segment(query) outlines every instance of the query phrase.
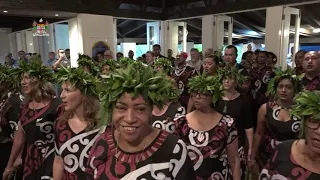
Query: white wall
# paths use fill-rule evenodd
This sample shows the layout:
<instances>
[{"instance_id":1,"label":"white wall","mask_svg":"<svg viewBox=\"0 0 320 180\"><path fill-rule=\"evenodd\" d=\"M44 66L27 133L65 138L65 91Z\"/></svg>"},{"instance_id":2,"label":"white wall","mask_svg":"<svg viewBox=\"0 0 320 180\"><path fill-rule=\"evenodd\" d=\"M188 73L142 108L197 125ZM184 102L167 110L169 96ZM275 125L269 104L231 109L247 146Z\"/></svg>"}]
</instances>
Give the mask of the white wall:
<instances>
[{"instance_id":1,"label":"white wall","mask_svg":"<svg viewBox=\"0 0 320 180\"><path fill-rule=\"evenodd\" d=\"M10 28L0 28L0 61L2 65L5 61L5 57L10 51L10 46L8 33L12 32Z\"/></svg>"}]
</instances>

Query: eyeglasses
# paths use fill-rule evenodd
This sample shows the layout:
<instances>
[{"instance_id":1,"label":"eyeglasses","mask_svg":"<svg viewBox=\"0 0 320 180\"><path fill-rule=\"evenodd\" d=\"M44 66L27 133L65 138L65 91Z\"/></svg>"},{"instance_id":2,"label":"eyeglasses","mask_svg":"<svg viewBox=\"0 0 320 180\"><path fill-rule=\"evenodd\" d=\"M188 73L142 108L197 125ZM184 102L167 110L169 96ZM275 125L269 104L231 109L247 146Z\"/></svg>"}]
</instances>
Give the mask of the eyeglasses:
<instances>
[{"instance_id":1,"label":"eyeglasses","mask_svg":"<svg viewBox=\"0 0 320 180\"><path fill-rule=\"evenodd\" d=\"M205 99L209 96L211 95L204 93L191 93L191 96L197 98L201 99Z\"/></svg>"},{"instance_id":2,"label":"eyeglasses","mask_svg":"<svg viewBox=\"0 0 320 180\"><path fill-rule=\"evenodd\" d=\"M308 121L307 123L307 127L310 129L315 130L319 128L320 126L320 121Z\"/></svg>"}]
</instances>

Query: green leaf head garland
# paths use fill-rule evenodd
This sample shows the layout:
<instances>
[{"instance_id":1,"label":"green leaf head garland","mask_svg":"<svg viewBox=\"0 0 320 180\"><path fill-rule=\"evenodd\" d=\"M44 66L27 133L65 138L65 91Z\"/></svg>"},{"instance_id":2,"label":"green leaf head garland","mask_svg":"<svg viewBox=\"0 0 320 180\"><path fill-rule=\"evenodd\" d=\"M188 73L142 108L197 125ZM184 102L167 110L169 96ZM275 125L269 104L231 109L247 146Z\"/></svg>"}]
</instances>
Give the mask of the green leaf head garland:
<instances>
[{"instance_id":1,"label":"green leaf head garland","mask_svg":"<svg viewBox=\"0 0 320 180\"><path fill-rule=\"evenodd\" d=\"M102 61L100 68L103 68L103 66L108 65L110 67L110 71L113 71L117 66L117 65L114 60L110 59L106 59Z\"/></svg>"},{"instance_id":2,"label":"green leaf head garland","mask_svg":"<svg viewBox=\"0 0 320 180\"><path fill-rule=\"evenodd\" d=\"M56 72L56 76L58 80L58 84L59 82L61 84L65 82L69 82L72 86L80 90L82 94L89 96L94 96L98 97L98 92L97 94L96 86L100 83L99 79L91 74L84 72L83 68L67 68L63 66L61 66L61 68Z\"/></svg>"},{"instance_id":3,"label":"green leaf head garland","mask_svg":"<svg viewBox=\"0 0 320 180\"><path fill-rule=\"evenodd\" d=\"M20 88L20 77L13 74L13 69L8 67L2 66L0 66L0 84L7 84L10 91L18 91Z\"/></svg>"},{"instance_id":4,"label":"green leaf head garland","mask_svg":"<svg viewBox=\"0 0 320 180\"><path fill-rule=\"evenodd\" d=\"M145 100L149 100L152 104L152 106L156 106L162 108L166 101L176 100L178 93L171 80L161 74L157 73L150 67L145 66L140 64L141 68L137 68L139 64L129 63L127 67L117 69L112 73L104 79L104 83L99 87L100 97L102 108L101 120L100 125L104 125L109 124L112 118L111 115L113 106L116 101L125 93L130 93L133 97L142 96Z\"/></svg>"},{"instance_id":5,"label":"green leaf head garland","mask_svg":"<svg viewBox=\"0 0 320 180\"><path fill-rule=\"evenodd\" d=\"M79 57L77 61L78 61L78 65L82 67L86 67L84 66L88 67L93 75L97 75L99 71L99 70L95 63L94 63L92 58L87 55L85 55L79 54Z\"/></svg>"},{"instance_id":6,"label":"green leaf head garland","mask_svg":"<svg viewBox=\"0 0 320 180\"><path fill-rule=\"evenodd\" d=\"M294 105L293 105L291 113L302 120L301 125L300 132L301 138L305 138L306 132L306 125L307 121L311 120L313 122L320 123L320 91L315 91L309 92L311 91L306 91L298 94L294 99Z\"/></svg>"},{"instance_id":7,"label":"green leaf head garland","mask_svg":"<svg viewBox=\"0 0 320 180\"><path fill-rule=\"evenodd\" d=\"M293 84L295 92L295 93L299 93L302 89L301 78L302 80L303 75L298 75L300 76L295 75L295 74L294 70L288 69L284 71L280 68L278 68L274 70L275 74L275 76L269 81L266 95L271 97L275 99L276 95L277 86L281 80L289 78Z\"/></svg>"},{"instance_id":8,"label":"green leaf head garland","mask_svg":"<svg viewBox=\"0 0 320 180\"><path fill-rule=\"evenodd\" d=\"M124 58L120 58L119 62L117 63L119 63L119 67L124 68L128 66L130 64L134 62L135 62L135 61L127 57L122 57Z\"/></svg>"},{"instance_id":9,"label":"green leaf head garland","mask_svg":"<svg viewBox=\"0 0 320 180\"><path fill-rule=\"evenodd\" d=\"M12 75L17 77L18 78L22 78L20 77L24 74L22 73L27 73L29 76L38 78L39 80L44 81L50 82L54 81L54 75L52 69L46 66L43 66L41 62L37 61L32 61L29 63L23 60L20 60L19 63L19 67L13 69L12 71Z\"/></svg>"},{"instance_id":10,"label":"green leaf head garland","mask_svg":"<svg viewBox=\"0 0 320 180\"><path fill-rule=\"evenodd\" d=\"M192 93L194 92L199 93L209 93L211 96L212 94L212 102L214 106L216 103L222 96L223 95L222 86L219 80L220 79L215 76L208 76L203 73L202 75L195 76L189 80L188 84L189 92Z\"/></svg>"},{"instance_id":11,"label":"green leaf head garland","mask_svg":"<svg viewBox=\"0 0 320 180\"><path fill-rule=\"evenodd\" d=\"M165 74L171 73L172 69L172 63L169 59L163 58L157 58L159 59L155 60L154 65L155 68L158 68L158 66L162 66L164 71L163 73L167 73Z\"/></svg>"},{"instance_id":12,"label":"green leaf head garland","mask_svg":"<svg viewBox=\"0 0 320 180\"><path fill-rule=\"evenodd\" d=\"M243 76L241 73L243 69L238 70L238 68L229 66L227 66L218 70L218 77L220 82L222 82L224 78L228 78L227 77L234 79L238 87L241 87L243 84L247 79L247 77Z\"/></svg>"}]
</instances>

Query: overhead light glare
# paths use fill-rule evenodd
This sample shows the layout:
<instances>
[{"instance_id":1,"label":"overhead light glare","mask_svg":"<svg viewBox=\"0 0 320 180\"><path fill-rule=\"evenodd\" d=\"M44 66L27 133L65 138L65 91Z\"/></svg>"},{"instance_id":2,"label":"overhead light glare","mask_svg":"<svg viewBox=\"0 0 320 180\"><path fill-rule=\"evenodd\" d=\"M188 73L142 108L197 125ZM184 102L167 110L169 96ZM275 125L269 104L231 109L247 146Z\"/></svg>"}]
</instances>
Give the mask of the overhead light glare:
<instances>
[{"instance_id":1,"label":"overhead light glare","mask_svg":"<svg viewBox=\"0 0 320 180\"><path fill-rule=\"evenodd\" d=\"M55 16L59 16L59 14L55 14Z\"/></svg>"},{"instance_id":2,"label":"overhead light glare","mask_svg":"<svg viewBox=\"0 0 320 180\"><path fill-rule=\"evenodd\" d=\"M2 12L6 13L9 11L5 10Z\"/></svg>"},{"instance_id":3,"label":"overhead light glare","mask_svg":"<svg viewBox=\"0 0 320 180\"><path fill-rule=\"evenodd\" d=\"M320 28L315 28L317 29L313 29L313 33L320 33Z\"/></svg>"}]
</instances>

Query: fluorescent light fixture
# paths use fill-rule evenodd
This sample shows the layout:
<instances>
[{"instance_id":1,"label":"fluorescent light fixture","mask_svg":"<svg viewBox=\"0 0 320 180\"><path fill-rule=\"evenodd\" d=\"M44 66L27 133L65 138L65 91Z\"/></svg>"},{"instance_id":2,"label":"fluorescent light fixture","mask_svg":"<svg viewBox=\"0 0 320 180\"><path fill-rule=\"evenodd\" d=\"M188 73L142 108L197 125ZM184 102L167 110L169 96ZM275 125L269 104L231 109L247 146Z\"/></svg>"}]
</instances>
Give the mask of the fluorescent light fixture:
<instances>
[{"instance_id":1,"label":"fluorescent light fixture","mask_svg":"<svg viewBox=\"0 0 320 180\"><path fill-rule=\"evenodd\" d=\"M55 16L60 16L57 14L55 14Z\"/></svg>"},{"instance_id":2,"label":"fluorescent light fixture","mask_svg":"<svg viewBox=\"0 0 320 180\"><path fill-rule=\"evenodd\" d=\"M2 12L6 13L9 11L5 10Z\"/></svg>"},{"instance_id":3,"label":"fluorescent light fixture","mask_svg":"<svg viewBox=\"0 0 320 180\"><path fill-rule=\"evenodd\" d=\"M34 44L30 43L30 47L31 46Z\"/></svg>"},{"instance_id":4,"label":"fluorescent light fixture","mask_svg":"<svg viewBox=\"0 0 320 180\"><path fill-rule=\"evenodd\" d=\"M317 29L313 29L313 33L320 33L320 28L315 28Z\"/></svg>"}]
</instances>

